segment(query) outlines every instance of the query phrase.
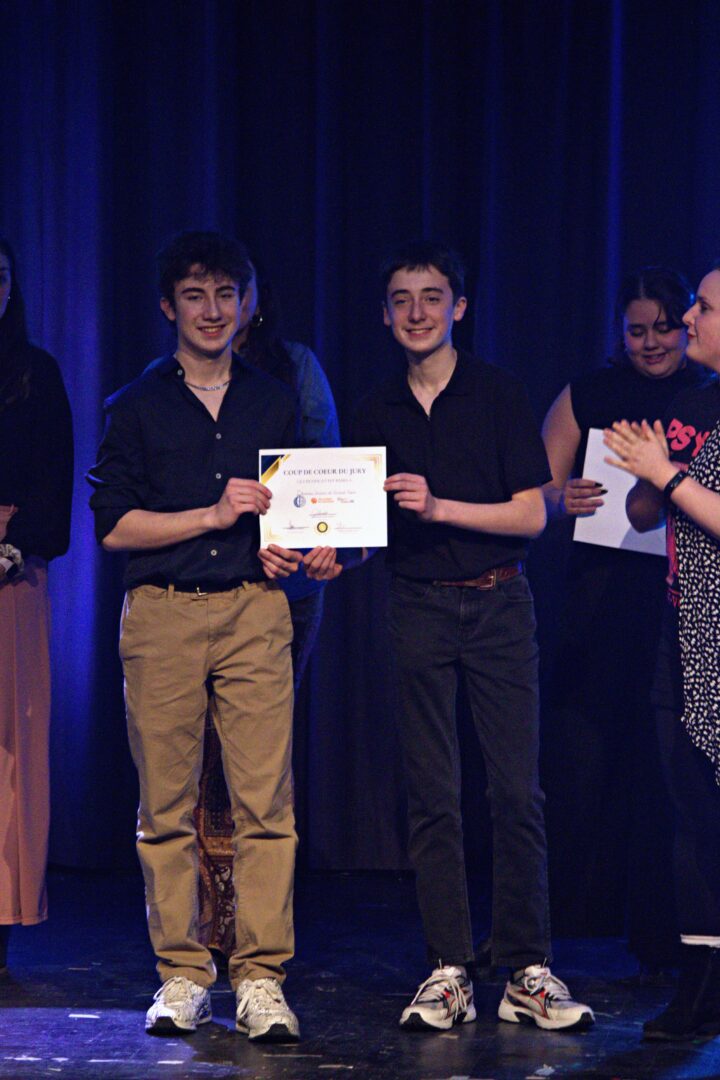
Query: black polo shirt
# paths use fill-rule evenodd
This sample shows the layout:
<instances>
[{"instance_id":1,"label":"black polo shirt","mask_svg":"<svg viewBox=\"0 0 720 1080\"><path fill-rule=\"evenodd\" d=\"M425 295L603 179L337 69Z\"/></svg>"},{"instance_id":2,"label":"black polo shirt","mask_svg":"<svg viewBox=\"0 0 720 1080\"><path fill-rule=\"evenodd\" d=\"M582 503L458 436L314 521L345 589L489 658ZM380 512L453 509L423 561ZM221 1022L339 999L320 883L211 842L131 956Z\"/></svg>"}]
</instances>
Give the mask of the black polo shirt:
<instances>
[{"instance_id":1,"label":"black polo shirt","mask_svg":"<svg viewBox=\"0 0 720 1080\"><path fill-rule=\"evenodd\" d=\"M297 446L297 413L295 396L288 387L233 356L231 378L216 421L185 383L183 369L170 355L107 400L105 431L96 464L86 477L95 490L90 500L98 542L109 534L123 515L133 509L172 513L216 504L230 478L258 479L258 451L262 448ZM218 530L159 549L130 552L125 578L128 589L151 580L190 586L201 584L218 587L241 580L259 580L264 577L258 557L259 531L257 516L245 513L229 530Z\"/></svg>"},{"instance_id":2,"label":"black polo shirt","mask_svg":"<svg viewBox=\"0 0 720 1080\"><path fill-rule=\"evenodd\" d=\"M472 503L497 503L509 501L514 493L542 485L551 478L544 446L523 385L512 375L459 351L456 367L448 384L433 403L429 418L409 388L406 370L378 386L360 405L352 428L353 445L386 445L388 458L388 476L402 471L423 475L436 497ZM393 498L389 498L389 535L388 562L395 574L423 580L458 580L474 577L493 567L525 558L528 544L525 538L487 534L444 524L423 524L414 512L400 509Z\"/></svg>"}]
</instances>

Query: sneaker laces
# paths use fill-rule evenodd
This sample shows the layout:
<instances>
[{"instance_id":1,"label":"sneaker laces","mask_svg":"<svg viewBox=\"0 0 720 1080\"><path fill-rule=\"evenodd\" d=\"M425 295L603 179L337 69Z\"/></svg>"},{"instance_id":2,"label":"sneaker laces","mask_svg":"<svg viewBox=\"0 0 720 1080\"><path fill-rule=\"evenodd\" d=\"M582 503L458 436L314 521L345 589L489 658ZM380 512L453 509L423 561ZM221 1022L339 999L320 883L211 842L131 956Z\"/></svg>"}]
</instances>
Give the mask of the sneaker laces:
<instances>
[{"instance_id":1,"label":"sneaker laces","mask_svg":"<svg viewBox=\"0 0 720 1080\"><path fill-rule=\"evenodd\" d=\"M520 981L530 995L535 996L544 990L549 999L554 1002L565 1002L573 1000L570 991L566 984L552 973L549 967L537 965L526 968Z\"/></svg>"},{"instance_id":2,"label":"sneaker laces","mask_svg":"<svg viewBox=\"0 0 720 1080\"><path fill-rule=\"evenodd\" d=\"M272 979L259 979L251 982L245 990L237 1004L237 1018L241 1019L249 1011L251 1004L258 1013L270 1013L275 1012L277 1006L286 1007L282 991L278 983Z\"/></svg>"},{"instance_id":3,"label":"sneaker laces","mask_svg":"<svg viewBox=\"0 0 720 1080\"><path fill-rule=\"evenodd\" d=\"M192 981L180 976L175 976L166 981L158 990L154 995L153 1000L157 1001L161 999L166 1003L179 1002L188 1002L192 997L192 990L193 986ZM196 984L200 993L204 988Z\"/></svg>"},{"instance_id":4,"label":"sneaker laces","mask_svg":"<svg viewBox=\"0 0 720 1080\"><path fill-rule=\"evenodd\" d=\"M410 1005L418 1003L427 990L426 1000L443 1002L454 1020L461 1012L466 1011L468 1004L465 990L459 981L461 976L452 974L453 969L445 968L437 968L420 986ZM452 1001L448 1002L446 990L450 991Z\"/></svg>"}]
</instances>

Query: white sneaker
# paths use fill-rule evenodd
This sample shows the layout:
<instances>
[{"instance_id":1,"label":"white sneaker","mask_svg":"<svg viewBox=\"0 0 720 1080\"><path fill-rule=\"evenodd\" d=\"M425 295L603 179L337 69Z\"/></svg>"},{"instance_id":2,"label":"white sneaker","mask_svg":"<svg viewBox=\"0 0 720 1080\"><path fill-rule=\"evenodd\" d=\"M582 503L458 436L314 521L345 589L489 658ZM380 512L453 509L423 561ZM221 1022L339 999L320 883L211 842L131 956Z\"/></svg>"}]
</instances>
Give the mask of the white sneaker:
<instances>
[{"instance_id":1,"label":"white sneaker","mask_svg":"<svg viewBox=\"0 0 720 1080\"><path fill-rule=\"evenodd\" d=\"M210 995L208 990L182 976L175 976L166 981L154 996L154 1003L147 1012L145 1023L146 1032L154 1034L165 1034L190 1033L196 1030L197 1025L209 1022L212 1018Z\"/></svg>"},{"instance_id":2,"label":"white sneaker","mask_svg":"<svg viewBox=\"0 0 720 1080\"><path fill-rule=\"evenodd\" d=\"M513 1023L534 1022L539 1028L551 1030L586 1027L594 1024L594 1014L589 1006L574 1001L566 984L551 974L550 968L540 965L531 965L524 969L519 978L508 981L498 1009L499 1018Z\"/></svg>"},{"instance_id":3,"label":"white sneaker","mask_svg":"<svg viewBox=\"0 0 720 1080\"><path fill-rule=\"evenodd\" d=\"M400 1019L400 1026L406 1029L417 1030L435 1029L446 1030L459 1023L468 1023L476 1020L476 1012L473 1001L473 987L465 972L460 967L446 966L435 969L427 980L421 984L411 1003L403 1012Z\"/></svg>"},{"instance_id":4,"label":"white sneaker","mask_svg":"<svg viewBox=\"0 0 720 1080\"><path fill-rule=\"evenodd\" d=\"M275 978L262 978L257 980L244 979L238 986L236 992L236 1030L248 1035L249 1040L283 1042L293 1042L299 1040L300 1032L297 1018L287 1004L279 983Z\"/></svg>"}]
</instances>

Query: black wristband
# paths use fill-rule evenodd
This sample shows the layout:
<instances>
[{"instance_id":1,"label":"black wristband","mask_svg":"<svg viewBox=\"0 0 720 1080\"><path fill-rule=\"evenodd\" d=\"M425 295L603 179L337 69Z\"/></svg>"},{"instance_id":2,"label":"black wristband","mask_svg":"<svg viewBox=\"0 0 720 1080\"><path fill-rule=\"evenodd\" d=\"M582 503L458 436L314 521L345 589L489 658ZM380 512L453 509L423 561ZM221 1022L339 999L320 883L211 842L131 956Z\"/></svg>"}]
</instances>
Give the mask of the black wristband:
<instances>
[{"instance_id":1,"label":"black wristband","mask_svg":"<svg viewBox=\"0 0 720 1080\"><path fill-rule=\"evenodd\" d=\"M683 471L678 471L665 486L663 490L663 496L666 501L670 501L672 494L683 480L688 476L687 472Z\"/></svg>"}]
</instances>

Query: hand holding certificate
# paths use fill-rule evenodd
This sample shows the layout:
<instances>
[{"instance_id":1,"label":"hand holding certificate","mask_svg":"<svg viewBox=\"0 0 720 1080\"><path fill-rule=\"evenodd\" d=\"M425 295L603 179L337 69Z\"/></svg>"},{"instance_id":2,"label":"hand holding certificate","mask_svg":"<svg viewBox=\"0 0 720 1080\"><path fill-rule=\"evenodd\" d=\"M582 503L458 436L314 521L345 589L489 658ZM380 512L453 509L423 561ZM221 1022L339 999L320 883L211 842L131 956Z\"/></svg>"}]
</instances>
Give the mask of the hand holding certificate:
<instances>
[{"instance_id":1,"label":"hand holding certificate","mask_svg":"<svg viewBox=\"0 0 720 1080\"><path fill-rule=\"evenodd\" d=\"M387 498L382 486L386 476L386 455L384 446L354 448L261 449L259 456L260 481L272 492L269 510L260 517L261 546L275 545L290 549L311 549L323 544L336 548L387 546Z\"/></svg>"},{"instance_id":2,"label":"hand holding certificate","mask_svg":"<svg viewBox=\"0 0 720 1080\"><path fill-rule=\"evenodd\" d=\"M598 429L589 429L584 474L600 482L606 490L604 497L604 505L591 515L577 518L574 531L574 541L657 555L665 556L665 528L643 533L636 532L627 518L625 507L626 496L635 483L635 477L611 467L605 460L607 452L603 443L603 432Z\"/></svg>"}]
</instances>

